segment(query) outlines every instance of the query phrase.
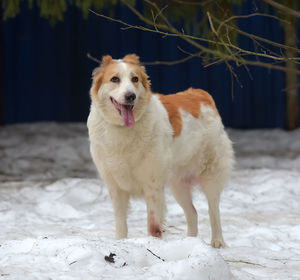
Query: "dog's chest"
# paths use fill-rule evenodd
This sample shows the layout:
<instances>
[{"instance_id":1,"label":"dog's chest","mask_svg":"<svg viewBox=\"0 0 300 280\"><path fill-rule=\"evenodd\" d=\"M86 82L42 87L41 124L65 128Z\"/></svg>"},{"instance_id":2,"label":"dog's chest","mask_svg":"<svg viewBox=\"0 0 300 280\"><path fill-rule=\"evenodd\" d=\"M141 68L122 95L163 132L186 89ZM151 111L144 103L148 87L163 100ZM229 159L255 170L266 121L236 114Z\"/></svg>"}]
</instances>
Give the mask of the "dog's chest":
<instances>
[{"instance_id":1,"label":"dog's chest","mask_svg":"<svg viewBox=\"0 0 300 280\"><path fill-rule=\"evenodd\" d=\"M101 143L102 157L111 170L115 170L126 169L131 168L133 169L144 161L151 154L153 149L152 146L151 135L146 132L142 133L137 133L133 130L131 131L125 129L123 130L106 132L103 136Z\"/></svg>"}]
</instances>

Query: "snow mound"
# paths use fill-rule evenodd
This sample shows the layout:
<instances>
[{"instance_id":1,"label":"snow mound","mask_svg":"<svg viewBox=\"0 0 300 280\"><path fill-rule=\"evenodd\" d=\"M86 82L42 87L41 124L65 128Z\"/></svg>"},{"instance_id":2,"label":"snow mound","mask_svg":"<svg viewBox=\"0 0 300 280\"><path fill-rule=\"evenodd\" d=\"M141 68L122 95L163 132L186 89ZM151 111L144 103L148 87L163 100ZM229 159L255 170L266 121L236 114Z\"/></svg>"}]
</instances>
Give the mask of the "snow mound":
<instances>
[{"instance_id":1,"label":"snow mound","mask_svg":"<svg viewBox=\"0 0 300 280\"><path fill-rule=\"evenodd\" d=\"M198 239L192 238L187 238L180 240L158 240L151 237L118 241L108 239L88 240L78 237L62 239L64 238L29 238L22 240L13 240L3 243L0 249L0 273L10 279L48 279L52 277L56 279L132 279L133 275L135 279L172 279L207 280L211 279L222 280L233 279L228 266L219 254Z\"/></svg>"},{"instance_id":2,"label":"snow mound","mask_svg":"<svg viewBox=\"0 0 300 280\"><path fill-rule=\"evenodd\" d=\"M63 124L44 123L38 124L8 126L0 128L0 276L4 279L20 280L51 279L75 280L110 279L210 279L270 280L300 280L300 274L300 187L300 129L290 133L280 130L258 130L248 131L228 130L234 144L237 162L229 185L223 192L220 208L224 237L228 247L220 249L210 248L210 229L207 202L203 194L195 190L194 203L198 213L199 236L195 238L186 238L186 223L183 211L175 201L169 189L166 187L167 215L163 239L157 239L147 236L147 214L145 202L141 200L132 200L128 217L129 239L118 241L114 240L114 214L108 192L103 183L97 176L89 154L86 124Z\"/></svg>"}]
</instances>

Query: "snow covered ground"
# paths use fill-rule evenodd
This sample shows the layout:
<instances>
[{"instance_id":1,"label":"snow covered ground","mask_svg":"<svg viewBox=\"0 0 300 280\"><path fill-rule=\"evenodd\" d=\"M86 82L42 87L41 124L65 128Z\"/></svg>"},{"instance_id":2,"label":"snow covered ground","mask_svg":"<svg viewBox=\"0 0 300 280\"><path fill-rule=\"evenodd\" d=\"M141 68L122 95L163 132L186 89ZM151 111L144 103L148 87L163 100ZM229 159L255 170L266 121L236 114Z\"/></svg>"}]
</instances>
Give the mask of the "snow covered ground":
<instances>
[{"instance_id":1,"label":"snow covered ground","mask_svg":"<svg viewBox=\"0 0 300 280\"><path fill-rule=\"evenodd\" d=\"M195 238L187 238L185 221L182 210L175 202L168 189L166 189L168 209L165 233L161 240L146 236L146 208L143 200L133 200L128 220L129 228L129 238L121 241L114 240L114 225L113 212L107 190L98 178L90 158L85 124L65 124L43 123L0 127L0 273L1 279L149 279L195 279L199 280L254 279L300 279L300 130L288 133L280 130L229 131L236 152L237 164L229 186L224 190L221 203L221 211L224 237L228 247L223 249L213 249L208 245L210 240L210 231L206 200L202 193L195 192L195 203L199 216L199 236ZM108 258L111 253L116 255Z\"/></svg>"}]
</instances>

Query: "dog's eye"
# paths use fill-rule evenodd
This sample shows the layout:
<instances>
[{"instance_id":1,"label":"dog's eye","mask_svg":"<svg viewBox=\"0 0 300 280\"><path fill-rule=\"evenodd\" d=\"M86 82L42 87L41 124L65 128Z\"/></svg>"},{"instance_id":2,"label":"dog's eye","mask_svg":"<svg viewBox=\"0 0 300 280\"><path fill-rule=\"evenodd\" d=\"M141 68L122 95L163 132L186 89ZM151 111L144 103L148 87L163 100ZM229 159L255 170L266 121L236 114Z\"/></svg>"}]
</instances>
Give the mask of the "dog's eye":
<instances>
[{"instance_id":1,"label":"dog's eye","mask_svg":"<svg viewBox=\"0 0 300 280\"><path fill-rule=\"evenodd\" d=\"M137 78L139 77L136 76L132 77L132 81L133 83L137 83L139 79Z\"/></svg>"},{"instance_id":2,"label":"dog's eye","mask_svg":"<svg viewBox=\"0 0 300 280\"><path fill-rule=\"evenodd\" d=\"M111 78L111 82L115 83L119 83L120 81L120 79L116 76L115 76Z\"/></svg>"}]
</instances>

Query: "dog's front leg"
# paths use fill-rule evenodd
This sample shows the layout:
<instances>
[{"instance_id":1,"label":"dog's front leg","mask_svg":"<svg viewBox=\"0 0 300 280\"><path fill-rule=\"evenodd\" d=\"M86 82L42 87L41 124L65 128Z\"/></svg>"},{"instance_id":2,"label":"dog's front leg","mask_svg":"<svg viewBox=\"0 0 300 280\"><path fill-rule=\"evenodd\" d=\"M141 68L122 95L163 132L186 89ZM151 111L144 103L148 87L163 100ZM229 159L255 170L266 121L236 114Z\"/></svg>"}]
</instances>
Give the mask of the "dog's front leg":
<instances>
[{"instance_id":1,"label":"dog's front leg","mask_svg":"<svg viewBox=\"0 0 300 280\"><path fill-rule=\"evenodd\" d=\"M109 191L113 206L114 210L115 219L116 233L116 239L119 239L126 238L128 233L127 224L127 214L129 198L129 193L120 189L121 188L110 188Z\"/></svg>"},{"instance_id":2,"label":"dog's front leg","mask_svg":"<svg viewBox=\"0 0 300 280\"><path fill-rule=\"evenodd\" d=\"M162 226L164 221L165 213L165 200L163 187L159 185L151 185L144 188L144 194L147 206L148 222L148 233L153 236L156 237L162 237Z\"/></svg>"}]
</instances>

